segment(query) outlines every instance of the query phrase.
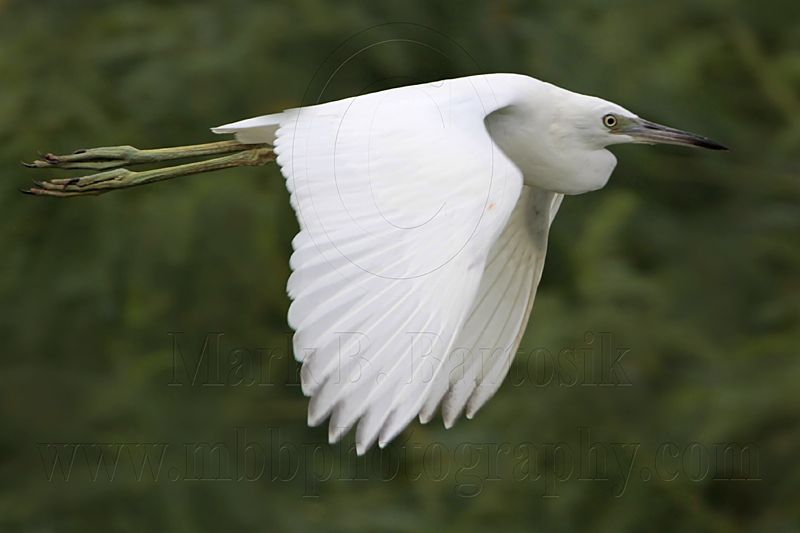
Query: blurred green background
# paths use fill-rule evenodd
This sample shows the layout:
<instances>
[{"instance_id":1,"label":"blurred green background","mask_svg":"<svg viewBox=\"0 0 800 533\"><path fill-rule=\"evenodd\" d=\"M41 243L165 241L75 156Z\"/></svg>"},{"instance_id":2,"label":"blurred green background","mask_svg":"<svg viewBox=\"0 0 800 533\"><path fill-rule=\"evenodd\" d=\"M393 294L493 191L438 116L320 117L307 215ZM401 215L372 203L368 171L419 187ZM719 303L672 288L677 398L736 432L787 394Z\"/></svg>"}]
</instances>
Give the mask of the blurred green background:
<instances>
[{"instance_id":1,"label":"blurred green background","mask_svg":"<svg viewBox=\"0 0 800 533\"><path fill-rule=\"evenodd\" d=\"M0 0L0 186L2 260L0 264L0 377L0 530L5 531L271 531L334 530L703 531L800 531L800 246L800 4L794 0L573 1L509 0L491 2L357 1L229 2ZM520 72L619 103L647 118L711 136L733 147L729 154L634 146L614 148L621 162L605 190L566 200L552 230L549 255L535 311L521 348L554 354L566 349L589 351L594 365L603 338L623 357L624 378L563 380L534 358L520 359L509 380L476 418L445 432L438 418L425 427L414 423L397 444L356 461L350 438L329 448L326 428L307 428L286 326L288 259L296 225L281 176L275 167L227 171L94 198L65 201L27 197L16 191L41 176L18 165L41 150L63 153L85 146L129 144L143 148L213 141L208 126L395 85L481 72ZM634 474L608 466L608 479L579 479L580 439L588 430L592 441L627 444ZM183 451L197 442L215 444L252 463L246 480L213 475L215 460L187 472ZM220 342L221 379L188 379L205 339ZM711 451L718 442L748 446L756 465L692 458L693 445ZM168 444L160 475L134 472L144 450ZM538 446L536 475L502 452L504 444L518 451L521 442ZM235 451L243 434L263 447L262 458L288 460L258 476L256 452ZM664 474L649 470L666 442L685 452ZM49 467L53 454L78 449L68 477ZM228 376L226 363L269 360L268 377L250 367ZM352 51L383 40L348 63L323 91L324 82ZM555 442L570 445L576 454L547 454ZM107 466L92 474L93 459ZM121 448L118 470L109 473Z\"/></svg>"}]
</instances>

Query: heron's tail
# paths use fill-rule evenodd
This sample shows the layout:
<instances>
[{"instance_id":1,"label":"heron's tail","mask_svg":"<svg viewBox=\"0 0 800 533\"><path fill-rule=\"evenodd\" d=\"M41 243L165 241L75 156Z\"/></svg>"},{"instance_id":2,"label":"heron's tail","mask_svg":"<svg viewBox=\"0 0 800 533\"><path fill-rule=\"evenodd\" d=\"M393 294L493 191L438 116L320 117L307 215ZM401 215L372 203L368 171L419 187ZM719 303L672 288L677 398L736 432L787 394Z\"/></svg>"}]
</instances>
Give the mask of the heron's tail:
<instances>
[{"instance_id":1,"label":"heron's tail","mask_svg":"<svg viewBox=\"0 0 800 533\"><path fill-rule=\"evenodd\" d=\"M259 116L212 128L211 131L218 134L234 134L237 141L246 144L273 144L281 121L284 117L284 113L278 113L269 115Z\"/></svg>"}]
</instances>

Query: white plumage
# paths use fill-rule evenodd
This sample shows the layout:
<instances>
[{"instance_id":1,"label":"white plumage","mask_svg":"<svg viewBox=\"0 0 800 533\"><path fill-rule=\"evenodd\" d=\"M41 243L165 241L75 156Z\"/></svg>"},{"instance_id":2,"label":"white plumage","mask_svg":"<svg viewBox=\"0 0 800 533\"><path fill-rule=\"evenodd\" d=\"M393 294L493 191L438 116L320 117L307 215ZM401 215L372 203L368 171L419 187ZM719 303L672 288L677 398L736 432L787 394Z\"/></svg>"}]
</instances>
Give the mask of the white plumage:
<instances>
[{"instance_id":1,"label":"white plumage","mask_svg":"<svg viewBox=\"0 0 800 533\"><path fill-rule=\"evenodd\" d=\"M241 121L214 129L218 133L233 133L243 143L272 143L300 225L291 261L289 325L295 330L294 353L302 365L302 390L311 397L307 422L315 426L330 417L329 438L332 443L356 425L356 448L361 455L376 441L383 447L417 415L426 423L441 404L445 426L450 427L464 410L470 419L497 390L507 373L527 323L543 268L549 228L564 195L598 189L606 183L617 161L605 145L638 140L630 131L614 131L605 120L613 115L619 123L641 124L637 116L610 102L570 92L525 76L497 73L400 88Z\"/></svg>"}]
</instances>

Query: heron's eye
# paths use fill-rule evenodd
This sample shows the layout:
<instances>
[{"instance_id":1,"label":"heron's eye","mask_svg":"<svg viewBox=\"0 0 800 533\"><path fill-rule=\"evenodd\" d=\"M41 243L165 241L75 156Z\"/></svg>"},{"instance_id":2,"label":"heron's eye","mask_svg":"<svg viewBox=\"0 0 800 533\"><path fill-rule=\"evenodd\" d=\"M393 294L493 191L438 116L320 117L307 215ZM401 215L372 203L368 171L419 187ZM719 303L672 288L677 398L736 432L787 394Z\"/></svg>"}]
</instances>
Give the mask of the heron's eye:
<instances>
[{"instance_id":1,"label":"heron's eye","mask_svg":"<svg viewBox=\"0 0 800 533\"><path fill-rule=\"evenodd\" d=\"M611 128L615 127L618 123L617 117L612 114L608 114L603 117L603 123L607 128Z\"/></svg>"}]
</instances>

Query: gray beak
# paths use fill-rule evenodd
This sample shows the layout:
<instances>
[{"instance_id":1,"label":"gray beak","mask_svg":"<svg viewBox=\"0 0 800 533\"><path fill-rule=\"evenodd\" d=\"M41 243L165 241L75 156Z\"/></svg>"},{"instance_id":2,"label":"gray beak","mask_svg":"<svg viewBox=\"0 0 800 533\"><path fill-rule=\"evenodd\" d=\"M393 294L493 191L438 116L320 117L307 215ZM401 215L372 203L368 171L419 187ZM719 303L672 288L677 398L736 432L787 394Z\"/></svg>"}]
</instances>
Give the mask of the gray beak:
<instances>
[{"instance_id":1,"label":"gray beak","mask_svg":"<svg viewBox=\"0 0 800 533\"><path fill-rule=\"evenodd\" d=\"M625 126L621 133L631 136L634 140L634 142L648 144L668 144L698 147L715 150L729 150L726 146L708 138L695 134L665 126L642 119L635 119L629 125Z\"/></svg>"}]
</instances>

